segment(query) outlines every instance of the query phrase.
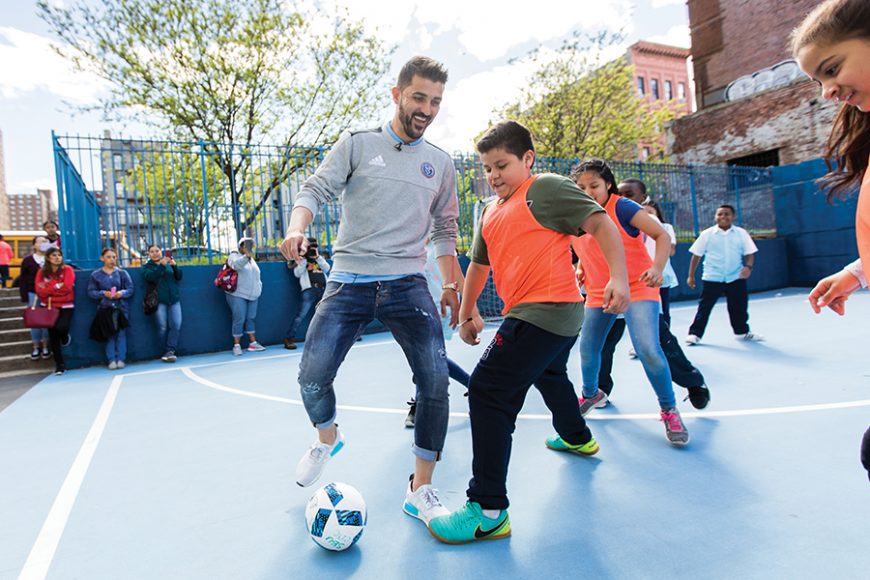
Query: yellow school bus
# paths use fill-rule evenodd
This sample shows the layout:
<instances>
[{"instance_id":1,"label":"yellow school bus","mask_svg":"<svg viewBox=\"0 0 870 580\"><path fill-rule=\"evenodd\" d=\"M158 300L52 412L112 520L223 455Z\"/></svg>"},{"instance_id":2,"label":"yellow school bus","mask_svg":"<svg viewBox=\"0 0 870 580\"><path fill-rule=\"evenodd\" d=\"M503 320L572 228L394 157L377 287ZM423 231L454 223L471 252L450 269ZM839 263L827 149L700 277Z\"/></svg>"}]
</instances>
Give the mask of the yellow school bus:
<instances>
[{"instance_id":1,"label":"yellow school bus","mask_svg":"<svg viewBox=\"0 0 870 580\"><path fill-rule=\"evenodd\" d=\"M9 230L0 232L3 236L5 241L12 247L13 253L13 257L10 266L10 281L6 283L9 287L20 274L20 265L24 257L29 256L32 252L32 239L37 235L45 236L45 232L41 230L32 230L22 231Z\"/></svg>"}]
</instances>

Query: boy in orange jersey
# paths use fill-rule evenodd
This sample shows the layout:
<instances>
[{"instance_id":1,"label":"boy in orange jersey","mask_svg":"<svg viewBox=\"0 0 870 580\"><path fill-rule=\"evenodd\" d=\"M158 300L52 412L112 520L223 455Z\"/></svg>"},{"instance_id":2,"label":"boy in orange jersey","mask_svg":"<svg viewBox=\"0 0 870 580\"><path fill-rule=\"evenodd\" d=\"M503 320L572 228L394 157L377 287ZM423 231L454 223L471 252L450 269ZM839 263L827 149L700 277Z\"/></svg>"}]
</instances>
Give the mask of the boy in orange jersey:
<instances>
[{"instance_id":1,"label":"boy in orange jersey","mask_svg":"<svg viewBox=\"0 0 870 580\"><path fill-rule=\"evenodd\" d=\"M610 267L611 277L604 294L607 312L620 313L627 308L629 296L625 259L618 232L601 207L582 192L569 179L551 174L531 175L535 154L530 132L517 122L505 121L491 128L476 145L489 183L499 198L483 211L471 251L460 310L460 337L468 344L478 344L483 322L473 310L491 269L497 292L504 302L504 321L473 372L468 386L473 448L473 475L467 491L468 501L462 509L430 521L430 532L446 544L507 537L511 534L506 486L507 471L515 422L530 385L535 385L553 416L553 425L557 433L545 442L550 449L593 456L599 448L581 414L573 385L567 376L567 361L582 324L583 302L574 274L569 247L570 238L588 233L598 241Z\"/></svg>"}]
</instances>

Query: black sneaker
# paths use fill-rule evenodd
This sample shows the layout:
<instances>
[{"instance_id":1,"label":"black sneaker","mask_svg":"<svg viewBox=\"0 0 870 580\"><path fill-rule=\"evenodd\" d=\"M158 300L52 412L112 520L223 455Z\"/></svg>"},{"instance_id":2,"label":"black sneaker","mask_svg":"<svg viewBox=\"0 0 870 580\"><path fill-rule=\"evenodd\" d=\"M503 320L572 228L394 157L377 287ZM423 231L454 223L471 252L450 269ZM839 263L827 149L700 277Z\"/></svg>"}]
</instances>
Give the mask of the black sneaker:
<instances>
[{"instance_id":1,"label":"black sneaker","mask_svg":"<svg viewBox=\"0 0 870 580\"><path fill-rule=\"evenodd\" d=\"M406 428L414 428L415 424L416 404L416 400L413 398L406 403L410 406L409 411L405 419L404 423Z\"/></svg>"},{"instance_id":2,"label":"black sneaker","mask_svg":"<svg viewBox=\"0 0 870 580\"><path fill-rule=\"evenodd\" d=\"M31 353L30 358L32 360L38 360L40 356L40 352L39 348L34 348Z\"/></svg>"},{"instance_id":3,"label":"black sneaker","mask_svg":"<svg viewBox=\"0 0 870 580\"><path fill-rule=\"evenodd\" d=\"M174 352L170 350L165 353L161 358L161 360L168 363L172 363L176 362L177 358Z\"/></svg>"},{"instance_id":4,"label":"black sneaker","mask_svg":"<svg viewBox=\"0 0 870 580\"><path fill-rule=\"evenodd\" d=\"M58 375L63 375L65 372L65 368L63 367L59 367L55 370L54 374L60 376Z\"/></svg>"},{"instance_id":5,"label":"black sneaker","mask_svg":"<svg viewBox=\"0 0 870 580\"><path fill-rule=\"evenodd\" d=\"M52 357L52 354L48 348L44 347L41 352L41 358L44 359L48 359Z\"/></svg>"},{"instance_id":6,"label":"black sneaker","mask_svg":"<svg viewBox=\"0 0 870 580\"><path fill-rule=\"evenodd\" d=\"M704 409L708 404L710 400L710 393L705 384L699 387L688 387L688 398L694 408L699 409Z\"/></svg>"}]
</instances>

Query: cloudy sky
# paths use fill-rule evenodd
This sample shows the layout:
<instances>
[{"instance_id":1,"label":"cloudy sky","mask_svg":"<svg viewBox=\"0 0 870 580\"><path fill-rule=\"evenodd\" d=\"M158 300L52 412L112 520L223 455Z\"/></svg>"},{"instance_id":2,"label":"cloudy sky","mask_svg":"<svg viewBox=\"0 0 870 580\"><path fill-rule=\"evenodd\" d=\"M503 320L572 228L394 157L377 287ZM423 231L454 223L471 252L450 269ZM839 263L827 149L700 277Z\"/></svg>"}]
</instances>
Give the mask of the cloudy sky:
<instances>
[{"instance_id":1,"label":"cloudy sky","mask_svg":"<svg viewBox=\"0 0 870 580\"><path fill-rule=\"evenodd\" d=\"M352 16L365 22L372 32L398 47L392 59L394 78L403 62L415 54L426 54L446 63L451 74L440 115L427 132L427 139L449 151L472 151L472 138L487 126L492 110L515 98L532 68L522 58L535 47L555 48L574 31L622 30L627 37L625 46L641 39L689 47L689 38L686 0L543 0L533 3L451 0L424 2L419 0L331 0L347 6ZM8 193L30 193L40 186L56 190L50 133L100 136L104 129L130 137L147 137L142 128L113 125L102 122L97 115L73 114L63 101L78 105L94 104L105 87L95 78L73 72L70 66L51 51L47 26L35 16L34 0L0 0L0 127L2 131ZM391 110L384 110L384 120L390 117Z\"/></svg>"}]
</instances>

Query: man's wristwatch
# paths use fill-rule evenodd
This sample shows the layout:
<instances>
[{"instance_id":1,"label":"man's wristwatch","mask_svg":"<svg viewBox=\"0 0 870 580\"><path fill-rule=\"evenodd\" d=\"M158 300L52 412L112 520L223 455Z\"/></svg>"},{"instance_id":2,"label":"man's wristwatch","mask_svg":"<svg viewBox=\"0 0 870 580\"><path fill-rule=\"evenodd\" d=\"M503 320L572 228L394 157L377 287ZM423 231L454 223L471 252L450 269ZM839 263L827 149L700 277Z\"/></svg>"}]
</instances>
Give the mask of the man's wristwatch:
<instances>
[{"instance_id":1,"label":"man's wristwatch","mask_svg":"<svg viewBox=\"0 0 870 580\"><path fill-rule=\"evenodd\" d=\"M452 282L450 283L446 283L442 285L442 290L451 290L459 292L458 291L458 286L457 282Z\"/></svg>"}]
</instances>

